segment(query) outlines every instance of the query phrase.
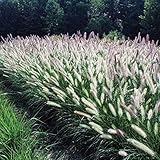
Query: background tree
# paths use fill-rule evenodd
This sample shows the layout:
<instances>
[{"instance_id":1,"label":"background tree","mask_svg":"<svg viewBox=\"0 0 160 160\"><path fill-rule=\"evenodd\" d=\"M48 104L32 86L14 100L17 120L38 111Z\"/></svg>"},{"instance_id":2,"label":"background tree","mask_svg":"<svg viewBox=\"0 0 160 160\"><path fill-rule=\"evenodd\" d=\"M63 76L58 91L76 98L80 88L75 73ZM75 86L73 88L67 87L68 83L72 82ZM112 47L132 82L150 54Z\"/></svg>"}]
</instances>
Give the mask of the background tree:
<instances>
[{"instance_id":1,"label":"background tree","mask_svg":"<svg viewBox=\"0 0 160 160\"><path fill-rule=\"evenodd\" d=\"M120 27L118 21L119 23L119 9L118 11L119 7L118 9L119 1L120 0L105 0L105 13L109 18L112 22L115 28L118 28L118 26L120 30L122 28Z\"/></svg>"},{"instance_id":2,"label":"background tree","mask_svg":"<svg viewBox=\"0 0 160 160\"><path fill-rule=\"evenodd\" d=\"M133 38L137 35L138 32L140 32L140 15L144 14L143 13L144 0L120 0L118 4L118 14L119 12L118 16L122 23L123 29L122 31L125 35L130 37Z\"/></svg>"},{"instance_id":3,"label":"background tree","mask_svg":"<svg viewBox=\"0 0 160 160\"><path fill-rule=\"evenodd\" d=\"M107 34L111 31L115 31L122 32L125 36L133 38L141 31L144 35L148 33L152 39L159 39L160 35L160 0L0 0L0 35L5 36L10 33L14 36L18 35L23 36L27 35L34 34L41 36L48 34L48 33L53 34L67 33L72 34L79 30L82 32L86 31L87 32L95 31L101 35L103 35L103 33Z\"/></svg>"},{"instance_id":4,"label":"background tree","mask_svg":"<svg viewBox=\"0 0 160 160\"><path fill-rule=\"evenodd\" d=\"M2 36L6 36L7 34L20 35L27 35L32 34L45 35L46 33L45 26L46 26L44 17L45 12L44 12L43 8L45 5L46 0L2 0L0 3L0 26L1 24L0 32Z\"/></svg>"},{"instance_id":5,"label":"background tree","mask_svg":"<svg viewBox=\"0 0 160 160\"><path fill-rule=\"evenodd\" d=\"M160 37L160 0L145 0L144 7L144 14L145 15L141 16L142 22L141 20L142 29L141 29L143 34L147 34L147 33L149 34L151 38L158 40Z\"/></svg>"},{"instance_id":6,"label":"background tree","mask_svg":"<svg viewBox=\"0 0 160 160\"><path fill-rule=\"evenodd\" d=\"M46 15L47 31L48 32L52 34L57 34L63 32L63 27L64 13L63 8L61 8L59 3L57 2L59 1L53 0L48 0L48 1L45 8Z\"/></svg>"},{"instance_id":7,"label":"background tree","mask_svg":"<svg viewBox=\"0 0 160 160\"><path fill-rule=\"evenodd\" d=\"M88 0L59 0L60 4L64 11L64 32L70 32L68 33L72 34L79 30L84 31L84 29L88 22L88 13L89 5Z\"/></svg>"},{"instance_id":8,"label":"background tree","mask_svg":"<svg viewBox=\"0 0 160 160\"><path fill-rule=\"evenodd\" d=\"M18 27L17 29L17 24L19 20L19 14L18 5L19 5L18 1L12 0L6 0L4 1L0 1L0 33L2 36L6 36L7 33L12 33L10 34L16 35L17 33Z\"/></svg>"},{"instance_id":9,"label":"background tree","mask_svg":"<svg viewBox=\"0 0 160 160\"><path fill-rule=\"evenodd\" d=\"M88 24L86 28L86 31L89 32L93 31L100 34L101 36L104 33L109 33L110 30L114 30L114 26L111 20L109 15L107 13L105 9L106 9L106 5L105 0L90 0L90 8L88 12L88 16L89 20Z\"/></svg>"}]
</instances>

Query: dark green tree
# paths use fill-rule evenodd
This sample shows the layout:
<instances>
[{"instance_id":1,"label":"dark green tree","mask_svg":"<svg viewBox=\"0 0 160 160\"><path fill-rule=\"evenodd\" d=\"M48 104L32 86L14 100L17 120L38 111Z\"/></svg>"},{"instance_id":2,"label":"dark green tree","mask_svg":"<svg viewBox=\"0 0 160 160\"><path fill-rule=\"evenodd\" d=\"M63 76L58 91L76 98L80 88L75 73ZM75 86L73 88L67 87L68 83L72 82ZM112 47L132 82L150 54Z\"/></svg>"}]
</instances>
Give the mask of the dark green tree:
<instances>
[{"instance_id":1,"label":"dark green tree","mask_svg":"<svg viewBox=\"0 0 160 160\"><path fill-rule=\"evenodd\" d=\"M123 29L122 30L123 33L127 36L131 37L131 38L135 37L138 33L139 31L140 33L140 20L141 22L140 15L142 15L143 14L144 0L120 0L118 6L118 18L121 19Z\"/></svg>"},{"instance_id":2,"label":"dark green tree","mask_svg":"<svg viewBox=\"0 0 160 160\"><path fill-rule=\"evenodd\" d=\"M2 36L6 36L6 35L11 33L13 35L22 35L20 36L34 34L40 35L44 35L46 34L46 30L45 11L45 0L3 0L0 3L0 23L1 27L0 29L0 33Z\"/></svg>"},{"instance_id":3,"label":"dark green tree","mask_svg":"<svg viewBox=\"0 0 160 160\"><path fill-rule=\"evenodd\" d=\"M19 23L17 24L19 29L19 33L17 34L24 35L34 34L41 35L45 35L46 33L46 27L45 14L45 10L46 0L42 1L43 0L19 0L19 13L20 11L19 18Z\"/></svg>"},{"instance_id":4,"label":"dark green tree","mask_svg":"<svg viewBox=\"0 0 160 160\"><path fill-rule=\"evenodd\" d=\"M88 22L88 13L89 5L88 0L59 0L60 4L64 11L64 25L63 23L64 28L64 32L70 32L68 33L72 34L80 30L83 32Z\"/></svg>"},{"instance_id":5,"label":"dark green tree","mask_svg":"<svg viewBox=\"0 0 160 160\"><path fill-rule=\"evenodd\" d=\"M109 16L105 10L106 10L106 5L105 0L90 0L90 9L88 13L89 21L89 22L86 28L86 31L89 32L93 31L100 34L101 36L104 33L109 33L109 31L114 29L114 28L113 24Z\"/></svg>"},{"instance_id":6,"label":"dark green tree","mask_svg":"<svg viewBox=\"0 0 160 160\"><path fill-rule=\"evenodd\" d=\"M0 1L0 35L3 36L7 36L5 35L12 33L10 34L16 35L18 30L17 27L16 27L19 20L18 16L19 18L18 4L19 6L18 1L14 0L4 0Z\"/></svg>"},{"instance_id":7,"label":"dark green tree","mask_svg":"<svg viewBox=\"0 0 160 160\"><path fill-rule=\"evenodd\" d=\"M119 0L104 0L105 2L105 12L110 19L115 25L116 27L116 23L118 18L119 12L118 8L119 2Z\"/></svg>"},{"instance_id":8,"label":"dark green tree","mask_svg":"<svg viewBox=\"0 0 160 160\"><path fill-rule=\"evenodd\" d=\"M63 27L64 13L63 8L61 8L59 3L57 2L59 1L53 0L48 0L48 2L47 2L45 10L46 14L46 20L48 31L49 33L53 34L57 34L63 32Z\"/></svg>"},{"instance_id":9,"label":"dark green tree","mask_svg":"<svg viewBox=\"0 0 160 160\"><path fill-rule=\"evenodd\" d=\"M85 31L89 32L94 31L101 34L106 33L116 30L130 37L134 37L141 29L144 34L149 33L155 38L159 38L160 31L159 27L160 15L159 17L160 5L159 0L145 0L145 7L143 15L144 0L0 0L0 35L5 36L10 33L14 35L27 35L34 34L42 36L49 33L52 34L67 33L73 34L79 30L83 32Z\"/></svg>"},{"instance_id":10,"label":"dark green tree","mask_svg":"<svg viewBox=\"0 0 160 160\"><path fill-rule=\"evenodd\" d=\"M141 16L142 22L141 20L142 29L142 33L145 34L149 34L151 38L156 39L154 40L158 40L160 37L160 0L145 0L144 7L144 14L145 15Z\"/></svg>"}]
</instances>

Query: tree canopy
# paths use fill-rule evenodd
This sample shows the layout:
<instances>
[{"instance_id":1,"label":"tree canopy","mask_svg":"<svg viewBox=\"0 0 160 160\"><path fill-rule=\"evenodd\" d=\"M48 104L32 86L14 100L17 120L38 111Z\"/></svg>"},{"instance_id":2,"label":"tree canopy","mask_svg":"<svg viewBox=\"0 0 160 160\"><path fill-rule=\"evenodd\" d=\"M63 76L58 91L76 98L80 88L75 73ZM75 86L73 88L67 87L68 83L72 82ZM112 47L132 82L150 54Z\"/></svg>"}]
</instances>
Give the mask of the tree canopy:
<instances>
[{"instance_id":1,"label":"tree canopy","mask_svg":"<svg viewBox=\"0 0 160 160\"><path fill-rule=\"evenodd\" d=\"M158 39L160 35L160 0L0 0L0 36L6 36L7 34L18 35L22 36L27 35L34 34L42 36L46 34L54 34L67 33L72 34L80 30L82 32L89 32L93 31L99 33L100 35L107 34L111 31L115 31L116 30L121 33L132 38L137 35L141 31L143 35L149 33L153 39Z\"/></svg>"}]
</instances>

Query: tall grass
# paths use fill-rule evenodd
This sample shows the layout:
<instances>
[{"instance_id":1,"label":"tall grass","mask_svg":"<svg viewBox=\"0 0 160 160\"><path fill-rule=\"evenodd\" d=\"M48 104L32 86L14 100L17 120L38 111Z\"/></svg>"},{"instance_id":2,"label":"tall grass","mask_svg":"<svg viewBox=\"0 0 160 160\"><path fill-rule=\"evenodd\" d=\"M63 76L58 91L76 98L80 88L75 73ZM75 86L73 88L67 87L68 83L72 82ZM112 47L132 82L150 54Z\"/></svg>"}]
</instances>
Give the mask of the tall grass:
<instances>
[{"instance_id":1,"label":"tall grass","mask_svg":"<svg viewBox=\"0 0 160 160\"><path fill-rule=\"evenodd\" d=\"M45 158L41 151L35 148L38 146L36 135L32 134L32 123L28 121L26 121L24 117L22 117L15 112L14 107L3 94L4 93L0 92L0 159L3 160L44 160Z\"/></svg>"},{"instance_id":2,"label":"tall grass","mask_svg":"<svg viewBox=\"0 0 160 160\"><path fill-rule=\"evenodd\" d=\"M74 35L70 37L66 35L40 38L36 36L26 37L25 39L18 37L15 39L10 38L0 45L0 55L1 59L0 67L3 74L13 85L34 103L38 101L42 101L51 107L56 108L62 112L66 112L76 119L78 119L82 122L78 125L92 132L95 136L97 135L101 141L108 149L101 147L101 153L112 154L112 158L135 159L160 159L160 139L159 135L160 129L159 121L160 93L160 51L158 46L153 41L149 41L148 35L145 39L138 35L134 41L127 40L122 42L116 41L110 42L105 39L100 39L92 33L87 40L86 35ZM32 108L37 110L39 108Z\"/></svg>"}]
</instances>

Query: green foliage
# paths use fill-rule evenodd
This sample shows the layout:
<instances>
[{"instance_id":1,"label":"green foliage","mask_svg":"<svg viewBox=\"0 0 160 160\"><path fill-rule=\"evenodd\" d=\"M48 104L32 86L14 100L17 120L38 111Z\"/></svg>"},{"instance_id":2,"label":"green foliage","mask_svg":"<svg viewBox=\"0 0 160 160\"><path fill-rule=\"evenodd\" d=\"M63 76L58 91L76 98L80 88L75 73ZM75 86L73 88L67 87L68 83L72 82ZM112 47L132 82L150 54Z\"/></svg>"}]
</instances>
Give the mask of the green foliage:
<instances>
[{"instance_id":1,"label":"green foliage","mask_svg":"<svg viewBox=\"0 0 160 160\"><path fill-rule=\"evenodd\" d=\"M44 156L42 156L38 150L36 152L36 146L37 142L36 138L33 137L36 135L32 135L32 123L27 121L22 117L20 115L16 114L14 108L15 108L6 98L3 94L4 93L0 92L0 159L3 160L45 160Z\"/></svg>"},{"instance_id":2,"label":"green foliage","mask_svg":"<svg viewBox=\"0 0 160 160\"><path fill-rule=\"evenodd\" d=\"M105 12L107 15L112 21L113 22L115 23L114 25L116 26L116 23L116 22L119 17L118 16L119 12L118 8L119 4L119 0L105 0Z\"/></svg>"},{"instance_id":3,"label":"green foliage","mask_svg":"<svg viewBox=\"0 0 160 160\"><path fill-rule=\"evenodd\" d=\"M132 38L134 38L140 30L141 26L140 25L140 18L139 16L143 14L143 12L144 0L120 0L118 5L119 15L118 15L122 22L123 29L122 30L123 34Z\"/></svg>"},{"instance_id":4,"label":"green foliage","mask_svg":"<svg viewBox=\"0 0 160 160\"><path fill-rule=\"evenodd\" d=\"M101 36L103 33L107 34L113 30L117 30L121 32L128 37L133 38L141 31L145 36L148 32L153 39L158 39L160 35L160 18L159 14L160 8L160 4L159 0L0 0L0 35L5 36L10 33L15 36L18 35L27 35L34 34L42 36L48 34L48 33L53 34L67 33L71 34L75 33L80 30L82 32L89 32L93 31L98 32Z\"/></svg>"},{"instance_id":5,"label":"green foliage","mask_svg":"<svg viewBox=\"0 0 160 160\"><path fill-rule=\"evenodd\" d=\"M8 0L2 0L0 3L0 18L1 30L0 32L2 36L5 36L6 34L21 35L37 34L38 32L40 35L44 35L46 33L44 25L45 25L44 14L44 8L43 10L44 4L40 2L42 1L36 0L14 0L16 1Z\"/></svg>"},{"instance_id":6,"label":"green foliage","mask_svg":"<svg viewBox=\"0 0 160 160\"><path fill-rule=\"evenodd\" d=\"M60 3L63 8L65 14L64 15L64 32L68 32L72 34L73 33L77 32L79 30L84 31L85 26L87 25L88 19L88 9L89 7L88 0L68 0L64 1L60 1L62 2Z\"/></svg>"},{"instance_id":7,"label":"green foliage","mask_svg":"<svg viewBox=\"0 0 160 160\"><path fill-rule=\"evenodd\" d=\"M106 35L103 36L111 40L114 40L117 39L115 40L120 39L125 39L125 37L122 33L117 31L117 30L113 31L110 31L108 35L104 36Z\"/></svg>"},{"instance_id":8,"label":"green foliage","mask_svg":"<svg viewBox=\"0 0 160 160\"><path fill-rule=\"evenodd\" d=\"M95 33L99 33L101 36L103 33L107 33L114 28L112 27L111 23L112 24L110 20L108 20L110 19L104 16L100 16L102 17L92 17L89 21L87 28L86 26L86 31L90 32L94 31Z\"/></svg>"},{"instance_id":9,"label":"green foliage","mask_svg":"<svg viewBox=\"0 0 160 160\"><path fill-rule=\"evenodd\" d=\"M16 25L18 22L18 18L17 18L19 14L18 10L18 6L17 1L7 0L3 1L0 1L0 27L1 25L0 29L0 33L3 37L4 35L5 37L6 33L14 33L16 34L17 32Z\"/></svg>"},{"instance_id":10,"label":"green foliage","mask_svg":"<svg viewBox=\"0 0 160 160\"><path fill-rule=\"evenodd\" d=\"M86 29L87 32L89 32L93 31L100 34L101 36L103 33L107 33L111 30L114 29L113 24L111 20L107 14L105 13L105 9L106 5L104 0L90 0L90 9L88 15L89 13L89 18L88 23Z\"/></svg>"},{"instance_id":11,"label":"green foliage","mask_svg":"<svg viewBox=\"0 0 160 160\"><path fill-rule=\"evenodd\" d=\"M150 34L151 37L157 40L159 39L160 35L160 13L159 15L160 11L160 1L158 0L145 0L144 7L144 14L145 15L141 16L142 21L141 22L142 28L142 32L145 34Z\"/></svg>"},{"instance_id":12,"label":"green foliage","mask_svg":"<svg viewBox=\"0 0 160 160\"><path fill-rule=\"evenodd\" d=\"M63 19L64 13L63 9L62 9L57 1L53 0L48 0L48 2L47 2L45 10L46 14L46 22L48 26L48 30L49 28L48 32L52 34L55 33L53 34L57 33L62 32Z\"/></svg>"}]
</instances>

